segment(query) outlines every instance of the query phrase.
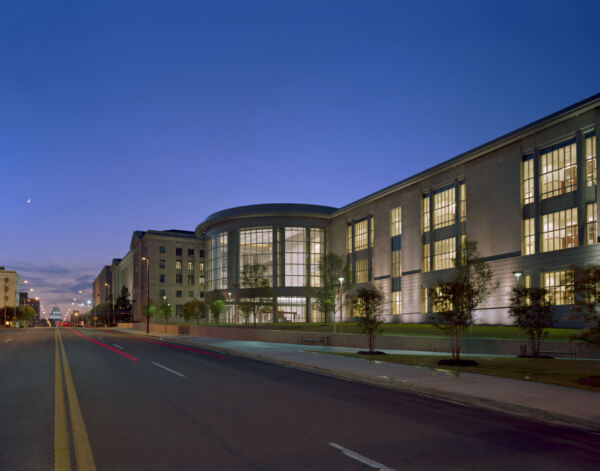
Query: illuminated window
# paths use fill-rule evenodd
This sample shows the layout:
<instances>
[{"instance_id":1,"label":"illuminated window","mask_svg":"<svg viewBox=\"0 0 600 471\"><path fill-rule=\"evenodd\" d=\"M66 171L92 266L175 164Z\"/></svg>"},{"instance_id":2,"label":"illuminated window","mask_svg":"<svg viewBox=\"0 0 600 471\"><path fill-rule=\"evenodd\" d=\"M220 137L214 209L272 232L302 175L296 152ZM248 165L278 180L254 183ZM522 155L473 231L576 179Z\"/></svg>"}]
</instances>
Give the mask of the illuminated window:
<instances>
[{"instance_id":1,"label":"illuminated window","mask_svg":"<svg viewBox=\"0 0 600 471\"><path fill-rule=\"evenodd\" d=\"M401 235L402 231L401 211L401 207L397 207L390 210L390 236L392 237L396 236Z\"/></svg>"},{"instance_id":2,"label":"illuminated window","mask_svg":"<svg viewBox=\"0 0 600 471\"><path fill-rule=\"evenodd\" d=\"M567 142L542 151L540 158L540 185L541 199L547 198L558 195L577 190L577 176L576 147L575 140L573 139Z\"/></svg>"},{"instance_id":3,"label":"illuminated window","mask_svg":"<svg viewBox=\"0 0 600 471\"><path fill-rule=\"evenodd\" d=\"M525 157L522 163L522 196L524 205L534 202L534 162L533 155L528 155L530 156Z\"/></svg>"},{"instance_id":4,"label":"illuminated window","mask_svg":"<svg viewBox=\"0 0 600 471\"><path fill-rule=\"evenodd\" d=\"M241 229L239 233L240 242L239 269L241 274L245 265L261 265L265 266L264 276L268 279L270 287L272 284L273 242L273 229L270 227L260 227L258 228Z\"/></svg>"},{"instance_id":5,"label":"illuminated window","mask_svg":"<svg viewBox=\"0 0 600 471\"><path fill-rule=\"evenodd\" d=\"M204 271L204 263L199 263L199 271L202 272Z\"/></svg>"},{"instance_id":6,"label":"illuminated window","mask_svg":"<svg viewBox=\"0 0 600 471\"><path fill-rule=\"evenodd\" d=\"M434 258L433 263L434 265L433 270L439 270L451 268L455 266L454 260L456 257L456 238L450 238L434 242Z\"/></svg>"},{"instance_id":7,"label":"illuminated window","mask_svg":"<svg viewBox=\"0 0 600 471\"><path fill-rule=\"evenodd\" d=\"M430 244L428 243L423 243L423 259L422 272L429 272L430 270Z\"/></svg>"},{"instance_id":8,"label":"illuminated window","mask_svg":"<svg viewBox=\"0 0 600 471\"><path fill-rule=\"evenodd\" d=\"M428 312L428 289L426 288L421 288L421 313L423 313L423 314Z\"/></svg>"},{"instance_id":9,"label":"illuminated window","mask_svg":"<svg viewBox=\"0 0 600 471\"><path fill-rule=\"evenodd\" d=\"M402 314L402 295L401 291L392 291L390 311L392 315Z\"/></svg>"},{"instance_id":10,"label":"illuminated window","mask_svg":"<svg viewBox=\"0 0 600 471\"><path fill-rule=\"evenodd\" d=\"M563 271L558 271L542 273L542 287L548 291L551 303L555 305L566 305L574 303L574 295L571 281L572 279L572 270L561 270Z\"/></svg>"},{"instance_id":11,"label":"illuminated window","mask_svg":"<svg viewBox=\"0 0 600 471\"><path fill-rule=\"evenodd\" d=\"M596 138L595 133L590 133L585 136L585 148L586 170L586 186L591 186L596 185L597 181L596 146Z\"/></svg>"},{"instance_id":12,"label":"illuminated window","mask_svg":"<svg viewBox=\"0 0 600 471\"><path fill-rule=\"evenodd\" d=\"M437 190L434 194L434 198L433 219L434 229L440 228L455 224L456 203L455 198L455 188L452 187L447 189Z\"/></svg>"},{"instance_id":13,"label":"illuminated window","mask_svg":"<svg viewBox=\"0 0 600 471\"><path fill-rule=\"evenodd\" d=\"M459 186L459 191L460 209L459 222L466 222L467 213L466 210L466 184L465 182L461 182Z\"/></svg>"},{"instance_id":14,"label":"illuminated window","mask_svg":"<svg viewBox=\"0 0 600 471\"><path fill-rule=\"evenodd\" d=\"M205 278L203 277L198 277L199 286L200 285L204 285L205 283Z\"/></svg>"},{"instance_id":15,"label":"illuminated window","mask_svg":"<svg viewBox=\"0 0 600 471\"><path fill-rule=\"evenodd\" d=\"M535 218L530 218L523 221L523 230L522 251L522 255L530 255L535 254Z\"/></svg>"},{"instance_id":16,"label":"illuminated window","mask_svg":"<svg viewBox=\"0 0 600 471\"><path fill-rule=\"evenodd\" d=\"M422 232L424 233L430 230L430 195L424 195L422 201Z\"/></svg>"},{"instance_id":17,"label":"illuminated window","mask_svg":"<svg viewBox=\"0 0 600 471\"><path fill-rule=\"evenodd\" d=\"M321 287L321 275L319 269L321 259L324 254L325 244L325 234L323 229L315 228L310 228L310 285L313 287Z\"/></svg>"},{"instance_id":18,"label":"illuminated window","mask_svg":"<svg viewBox=\"0 0 600 471\"><path fill-rule=\"evenodd\" d=\"M194 267L193 266L193 262L189 261L187 264L187 269L191 271L193 271Z\"/></svg>"},{"instance_id":19,"label":"illuminated window","mask_svg":"<svg viewBox=\"0 0 600 471\"><path fill-rule=\"evenodd\" d=\"M365 283L369 282L368 281L368 259L362 259L356 260L355 267L355 284Z\"/></svg>"},{"instance_id":20,"label":"illuminated window","mask_svg":"<svg viewBox=\"0 0 600 471\"><path fill-rule=\"evenodd\" d=\"M176 260L175 265L176 270L181 270L182 268L182 261L180 260Z\"/></svg>"},{"instance_id":21,"label":"illuminated window","mask_svg":"<svg viewBox=\"0 0 600 471\"><path fill-rule=\"evenodd\" d=\"M278 321L297 322L306 322L306 298L302 297L277 297L277 313Z\"/></svg>"},{"instance_id":22,"label":"illuminated window","mask_svg":"<svg viewBox=\"0 0 600 471\"><path fill-rule=\"evenodd\" d=\"M285 227L285 286L296 287L301 287L306 285L306 233L306 229L301 227Z\"/></svg>"},{"instance_id":23,"label":"illuminated window","mask_svg":"<svg viewBox=\"0 0 600 471\"><path fill-rule=\"evenodd\" d=\"M209 237L207 241L207 256L206 261L208 269L207 272L207 288L209 292L215 289L227 289L227 281L228 263L227 259L228 249L228 236L226 232L222 232Z\"/></svg>"},{"instance_id":24,"label":"illuminated window","mask_svg":"<svg viewBox=\"0 0 600 471\"><path fill-rule=\"evenodd\" d=\"M541 251L544 252L574 247L578 245L577 208L572 208L567 210L557 212L545 215L542 215Z\"/></svg>"},{"instance_id":25,"label":"illuminated window","mask_svg":"<svg viewBox=\"0 0 600 471\"><path fill-rule=\"evenodd\" d=\"M591 203L586 205L586 244L589 245L597 243L597 203Z\"/></svg>"},{"instance_id":26,"label":"illuminated window","mask_svg":"<svg viewBox=\"0 0 600 471\"><path fill-rule=\"evenodd\" d=\"M439 312L450 311L452 308L453 303L449 300L447 299L442 302L442 301L439 296L440 296L441 292L441 287L439 286L435 286L437 287L433 288L436 294L438 302L436 303L432 303L432 312Z\"/></svg>"},{"instance_id":27,"label":"illuminated window","mask_svg":"<svg viewBox=\"0 0 600 471\"><path fill-rule=\"evenodd\" d=\"M350 254L353 252L352 239L352 225L348 223L346 233L346 241L347 253Z\"/></svg>"},{"instance_id":28,"label":"illuminated window","mask_svg":"<svg viewBox=\"0 0 600 471\"><path fill-rule=\"evenodd\" d=\"M369 244L371 248L374 246L374 219L375 218L371 217L368 219L369 225L369 235L370 239Z\"/></svg>"},{"instance_id":29,"label":"illuminated window","mask_svg":"<svg viewBox=\"0 0 600 471\"><path fill-rule=\"evenodd\" d=\"M368 248L369 240L368 242L369 234L369 219L364 219L364 220L354 223L354 241L353 239L354 247L354 251L357 252Z\"/></svg>"},{"instance_id":30,"label":"illuminated window","mask_svg":"<svg viewBox=\"0 0 600 471\"><path fill-rule=\"evenodd\" d=\"M392 278L396 278L401 276L402 272L402 256L401 258L402 251L400 250L396 250L391 252L392 254L392 272L391 274Z\"/></svg>"}]
</instances>

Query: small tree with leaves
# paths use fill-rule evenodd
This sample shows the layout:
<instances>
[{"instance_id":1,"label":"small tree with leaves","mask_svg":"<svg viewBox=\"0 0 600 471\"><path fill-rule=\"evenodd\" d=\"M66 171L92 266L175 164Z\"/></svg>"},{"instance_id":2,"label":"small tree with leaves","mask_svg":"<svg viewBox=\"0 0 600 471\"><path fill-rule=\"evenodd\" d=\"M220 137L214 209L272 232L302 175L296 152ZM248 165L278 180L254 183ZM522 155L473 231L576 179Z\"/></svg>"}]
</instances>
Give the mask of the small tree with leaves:
<instances>
[{"instance_id":1,"label":"small tree with leaves","mask_svg":"<svg viewBox=\"0 0 600 471\"><path fill-rule=\"evenodd\" d=\"M572 278L572 284L574 291L574 305L572 309L573 314L582 319L587 325L577 336L578 339L584 341L590 345L600 346L600 266L596 265L583 268L574 268Z\"/></svg>"},{"instance_id":2,"label":"small tree with leaves","mask_svg":"<svg viewBox=\"0 0 600 471\"><path fill-rule=\"evenodd\" d=\"M164 324L165 326L165 333L167 332L167 328L168 322L173 313L173 308L164 298L161 304L158 309L158 312L159 316L163 318L165 322Z\"/></svg>"},{"instance_id":3,"label":"small tree with leaves","mask_svg":"<svg viewBox=\"0 0 600 471\"><path fill-rule=\"evenodd\" d=\"M220 317L225 308L225 304L223 294L218 290L214 290L207 294L208 308L213 317L212 321L216 323L220 323Z\"/></svg>"},{"instance_id":4,"label":"small tree with leaves","mask_svg":"<svg viewBox=\"0 0 600 471\"><path fill-rule=\"evenodd\" d=\"M357 289L354 296L354 305L357 316L358 324L362 333L367 334L369 353L371 354L375 353L375 336L382 332L381 325L383 323L382 314L385 301L385 297L374 284L370 283Z\"/></svg>"},{"instance_id":5,"label":"small tree with leaves","mask_svg":"<svg viewBox=\"0 0 600 471\"><path fill-rule=\"evenodd\" d=\"M241 287L243 290L243 299L240 304L242 312L249 309L253 316L254 328L256 328L258 314L267 310L272 306L272 290L270 286L269 280L266 275L267 269L265 265L257 264L246 264L242 266L241 281Z\"/></svg>"},{"instance_id":6,"label":"small tree with leaves","mask_svg":"<svg viewBox=\"0 0 600 471\"><path fill-rule=\"evenodd\" d=\"M554 322L554 316L553 307L549 300L549 295L547 290L543 288L534 288L518 287L512 289L511 302L509 310L509 315L515 319L516 324L527 332L531 339L533 356L539 356L540 350L540 342L548 333L546 329L550 328Z\"/></svg>"},{"instance_id":7,"label":"small tree with leaves","mask_svg":"<svg viewBox=\"0 0 600 471\"><path fill-rule=\"evenodd\" d=\"M488 263L482 258L477 250L477 245L475 241L465 240L458 251L458 255L454 260L455 265L454 276L449 281L441 282L428 291L432 302L433 311L429 318L434 325L442 330L449 336L451 342L452 362L460 362L460 353L463 335L466 329L474 323L474 312L484 302L497 286L492 281L492 271Z\"/></svg>"},{"instance_id":8,"label":"small tree with leaves","mask_svg":"<svg viewBox=\"0 0 600 471\"><path fill-rule=\"evenodd\" d=\"M206 311L206 304L202 300L193 299L186 302L183 306L182 312L184 319L188 322L195 319L198 326L201 318L206 316L205 309Z\"/></svg>"},{"instance_id":9,"label":"small tree with leaves","mask_svg":"<svg viewBox=\"0 0 600 471\"><path fill-rule=\"evenodd\" d=\"M115 303L115 308L122 313L130 313L132 308L132 304L130 300L130 293L127 287L123 286L120 294Z\"/></svg>"},{"instance_id":10,"label":"small tree with leaves","mask_svg":"<svg viewBox=\"0 0 600 471\"><path fill-rule=\"evenodd\" d=\"M323 315L323 321L326 322L330 320L335 322L336 303L337 293L340 285L339 278L344 277L343 288L347 288L351 286L350 272L349 267L342 257L334 253L328 253L321 257L319 263L320 286L314 289L314 299L319 310Z\"/></svg>"}]
</instances>

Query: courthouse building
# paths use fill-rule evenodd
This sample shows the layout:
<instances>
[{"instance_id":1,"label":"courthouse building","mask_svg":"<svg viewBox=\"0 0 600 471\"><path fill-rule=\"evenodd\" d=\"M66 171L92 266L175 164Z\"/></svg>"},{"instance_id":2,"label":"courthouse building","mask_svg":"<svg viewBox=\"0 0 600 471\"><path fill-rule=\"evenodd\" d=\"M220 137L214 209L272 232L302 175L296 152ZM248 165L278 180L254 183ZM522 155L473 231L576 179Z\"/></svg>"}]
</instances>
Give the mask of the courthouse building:
<instances>
[{"instance_id":1,"label":"courthouse building","mask_svg":"<svg viewBox=\"0 0 600 471\"><path fill-rule=\"evenodd\" d=\"M600 247L598 243L597 129L600 125L600 94L541 119L338 209L325 206L285 204L247 206L220 211L208 217L196 229L196 240L206 239L206 290L220 290L229 305L228 315L234 320L235 303L245 295L239 281L241 269L245 263L259 263L267 266L267 276L274 291L274 309L263 321L304 321L318 318L310 293L319 283L318 260L327 250L344 256L350 262L353 285L375 282L384 292L388 301L385 317L391 322L420 322L432 308L427 289L452 275L453 260L463 238L476 241L481 254L490 264L498 287L478 313L479 323L509 323L508 310L510 290L518 283L514 273L522 274L520 281L524 286L543 286L553 295L561 325L568 325L567 313L574 296L567 283L569 271L575 266L600 262ZM348 318L352 313L351 303L346 303L342 315Z\"/></svg>"}]
</instances>

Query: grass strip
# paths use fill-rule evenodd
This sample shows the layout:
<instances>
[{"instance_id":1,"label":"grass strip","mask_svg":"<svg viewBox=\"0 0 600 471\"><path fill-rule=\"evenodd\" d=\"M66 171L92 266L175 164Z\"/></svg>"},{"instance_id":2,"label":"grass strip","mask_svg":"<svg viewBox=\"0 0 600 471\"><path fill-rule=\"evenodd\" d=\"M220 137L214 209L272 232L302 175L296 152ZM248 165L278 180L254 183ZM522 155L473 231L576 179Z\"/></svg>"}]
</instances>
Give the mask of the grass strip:
<instances>
[{"instance_id":1,"label":"grass strip","mask_svg":"<svg viewBox=\"0 0 600 471\"><path fill-rule=\"evenodd\" d=\"M441 367L437 365L438 360L450 358L450 355L379 355L375 358L371 357L367 358L356 353L341 353L327 352L330 354L358 358L368 361L379 361L409 365L427 368L448 370L503 377L524 380L590 390L600 392L600 388L579 384L577 380L584 377L595 376L600 376L600 360L572 360L532 358L502 357L484 357L472 356L464 357L478 362L479 366L469 366L465 367L445 365Z\"/></svg>"}]
</instances>

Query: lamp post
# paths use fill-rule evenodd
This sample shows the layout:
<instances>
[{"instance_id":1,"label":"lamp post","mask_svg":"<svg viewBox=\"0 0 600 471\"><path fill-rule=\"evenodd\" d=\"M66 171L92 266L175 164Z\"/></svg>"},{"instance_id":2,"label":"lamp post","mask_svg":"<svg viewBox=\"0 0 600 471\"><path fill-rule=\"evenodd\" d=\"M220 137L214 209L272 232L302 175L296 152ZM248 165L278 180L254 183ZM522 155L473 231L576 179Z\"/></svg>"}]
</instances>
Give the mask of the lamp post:
<instances>
[{"instance_id":1,"label":"lamp post","mask_svg":"<svg viewBox=\"0 0 600 471\"><path fill-rule=\"evenodd\" d=\"M340 277L338 278L340 285L340 333L344 332L343 331L343 311L342 313L343 305L343 287L344 277Z\"/></svg>"},{"instance_id":2,"label":"lamp post","mask_svg":"<svg viewBox=\"0 0 600 471\"><path fill-rule=\"evenodd\" d=\"M150 258L148 257L141 257L141 260L146 262L147 272L147 301L146 310L147 308L146 316L147 320L146 325L146 333L149 334L149 324L150 310L150 306L149 299L150 301L149 290L149 279L150 281L149 270Z\"/></svg>"},{"instance_id":3,"label":"lamp post","mask_svg":"<svg viewBox=\"0 0 600 471\"><path fill-rule=\"evenodd\" d=\"M229 320L232 324L233 321L232 311L231 297L232 293L230 292L228 292L228 314Z\"/></svg>"},{"instance_id":4,"label":"lamp post","mask_svg":"<svg viewBox=\"0 0 600 471\"><path fill-rule=\"evenodd\" d=\"M515 276L517 283L517 288L521 288L521 278L523 274L523 272L521 271L514 271L513 274ZM518 338L520 341L520 324L518 327Z\"/></svg>"}]
</instances>

